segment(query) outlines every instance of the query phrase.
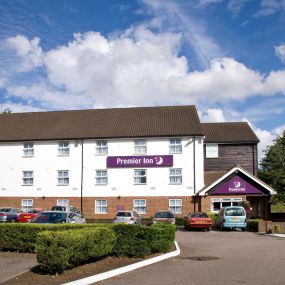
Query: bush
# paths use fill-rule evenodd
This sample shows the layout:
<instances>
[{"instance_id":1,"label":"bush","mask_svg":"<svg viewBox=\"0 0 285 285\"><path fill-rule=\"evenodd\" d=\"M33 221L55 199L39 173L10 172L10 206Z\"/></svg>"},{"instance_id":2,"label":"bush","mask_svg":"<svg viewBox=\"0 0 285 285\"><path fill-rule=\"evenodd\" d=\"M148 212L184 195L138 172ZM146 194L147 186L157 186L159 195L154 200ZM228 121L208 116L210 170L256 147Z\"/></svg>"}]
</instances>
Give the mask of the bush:
<instances>
[{"instance_id":1,"label":"bush","mask_svg":"<svg viewBox=\"0 0 285 285\"><path fill-rule=\"evenodd\" d=\"M182 218L176 218L176 225L179 226L183 226L184 224L184 219Z\"/></svg>"},{"instance_id":2,"label":"bush","mask_svg":"<svg viewBox=\"0 0 285 285\"><path fill-rule=\"evenodd\" d=\"M213 227L215 227L218 216L217 218L216 213L207 213L208 217L212 219Z\"/></svg>"},{"instance_id":3,"label":"bush","mask_svg":"<svg viewBox=\"0 0 285 285\"><path fill-rule=\"evenodd\" d=\"M93 227L99 227L104 225L92 224L94 225L82 224L58 224L54 225L50 224L44 225L40 224L20 223L9 223L5 224L0 224L0 248L4 249L15 250L22 252L34 252L35 248L35 244L37 236L40 232L48 230L53 231L59 231L69 229L73 229Z\"/></svg>"},{"instance_id":4,"label":"bush","mask_svg":"<svg viewBox=\"0 0 285 285\"><path fill-rule=\"evenodd\" d=\"M247 229L251 231L258 232L258 224L261 220L262 222L262 219L250 219L248 220L247 221Z\"/></svg>"},{"instance_id":5,"label":"bush","mask_svg":"<svg viewBox=\"0 0 285 285\"><path fill-rule=\"evenodd\" d=\"M45 231L39 234L37 238L36 244L37 260L43 270L49 273L60 273L65 269L70 268L89 261L98 259L111 253L115 239L115 234L110 228L104 227L95 228L75 229L63 231Z\"/></svg>"}]
</instances>

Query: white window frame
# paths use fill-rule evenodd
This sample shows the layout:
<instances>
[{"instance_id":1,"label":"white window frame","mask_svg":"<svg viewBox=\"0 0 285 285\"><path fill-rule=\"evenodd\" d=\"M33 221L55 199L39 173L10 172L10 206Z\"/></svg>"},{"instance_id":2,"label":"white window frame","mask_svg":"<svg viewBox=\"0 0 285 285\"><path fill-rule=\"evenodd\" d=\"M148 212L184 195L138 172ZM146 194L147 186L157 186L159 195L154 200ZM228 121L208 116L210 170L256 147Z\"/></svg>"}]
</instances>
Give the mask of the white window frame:
<instances>
[{"instance_id":1,"label":"white window frame","mask_svg":"<svg viewBox=\"0 0 285 285\"><path fill-rule=\"evenodd\" d=\"M134 154L146 154L147 152L147 140L145 139L137 139L135 140L134 141Z\"/></svg>"},{"instance_id":2,"label":"white window frame","mask_svg":"<svg viewBox=\"0 0 285 285\"><path fill-rule=\"evenodd\" d=\"M58 199L57 202L57 206L69 206L69 200L67 199Z\"/></svg>"},{"instance_id":3,"label":"white window frame","mask_svg":"<svg viewBox=\"0 0 285 285\"><path fill-rule=\"evenodd\" d=\"M169 153L182 153L182 139L180 138L170 138L169 141Z\"/></svg>"},{"instance_id":4,"label":"white window frame","mask_svg":"<svg viewBox=\"0 0 285 285\"><path fill-rule=\"evenodd\" d=\"M218 158L219 156L219 149L218 144L206 144L206 158Z\"/></svg>"},{"instance_id":5,"label":"white window frame","mask_svg":"<svg viewBox=\"0 0 285 285\"><path fill-rule=\"evenodd\" d=\"M147 169L134 169L134 185L146 185L147 183ZM139 173L141 172L143 171L146 173L144 174ZM145 182L140 182L144 179L145 177Z\"/></svg>"},{"instance_id":6,"label":"white window frame","mask_svg":"<svg viewBox=\"0 0 285 285\"><path fill-rule=\"evenodd\" d=\"M134 199L133 202L133 210L137 212L139 214L146 214L146 208L147 206L146 199Z\"/></svg>"},{"instance_id":7,"label":"white window frame","mask_svg":"<svg viewBox=\"0 0 285 285\"><path fill-rule=\"evenodd\" d=\"M23 176L22 177L22 185L27 186L33 186L34 182L34 175L32 170L24 170L26 171L22 171Z\"/></svg>"},{"instance_id":8,"label":"white window frame","mask_svg":"<svg viewBox=\"0 0 285 285\"><path fill-rule=\"evenodd\" d=\"M22 199L21 206L22 210L25 211L26 211L33 207L33 199Z\"/></svg>"},{"instance_id":9,"label":"white window frame","mask_svg":"<svg viewBox=\"0 0 285 285\"><path fill-rule=\"evenodd\" d=\"M58 156L69 156L70 151L69 142L65 141L60 141L58 144Z\"/></svg>"},{"instance_id":10,"label":"white window frame","mask_svg":"<svg viewBox=\"0 0 285 285\"><path fill-rule=\"evenodd\" d=\"M23 145L23 156L26 157L33 157L34 155L34 143L32 142L25 142Z\"/></svg>"},{"instance_id":11,"label":"white window frame","mask_svg":"<svg viewBox=\"0 0 285 285\"><path fill-rule=\"evenodd\" d=\"M183 207L182 203L182 199L169 199L169 210L173 212L173 214L182 214L182 207ZM173 202L175 203L172 203Z\"/></svg>"},{"instance_id":12,"label":"white window frame","mask_svg":"<svg viewBox=\"0 0 285 285\"><path fill-rule=\"evenodd\" d=\"M96 200L95 201L95 214L107 214L108 212L108 201L105 199L98 199ZM105 203L102 203L103 202Z\"/></svg>"},{"instance_id":13,"label":"white window frame","mask_svg":"<svg viewBox=\"0 0 285 285\"><path fill-rule=\"evenodd\" d=\"M96 141L96 155L101 155L103 156L108 154L108 141L104 140L100 140Z\"/></svg>"},{"instance_id":14,"label":"white window frame","mask_svg":"<svg viewBox=\"0 0 285 285\"><path fill-rule=\"evenodd\" d=\"M69 170L58 170L57 173L57 185L60 186L68 186L69 184Z\"/></svg>"},{"instance_id":15,"label":"white window frame","mask_svg":"<svg viewBox=\"0 0 285 285\"><path fill-rule=\"evenodd\" d=\"M181 185L183 181L182 176L182 168L170 168L169 171L169 184L174 185Z\"/></svg>"},{"instance_id":16,"label":"white window frame","mask_svg":"<svg viewBox=\"0 0 285 285\"><path fill-rule=\"evenodd\" d=\"M219 209L217 210L214 209L214 203L220 203L220 209L223 207L223 203L231 203L230 207L231 205L232 207L234 202L239 203L243 201L242 198L211 198L211 212L217 213L219 210Z\"/></svg>"},{"instance_id":17,"label":"white window frame","mask_svg":"<svg viewBox=\"0 0 285 285\"><path fill-rule=\"evenodd\" d=\"M107 185L108 183L108 173L107 169L97 169L99 170L95 170L95 185ZM105 174L105 175L102 174L106 173Z\"/></svg>"}]
</instances>

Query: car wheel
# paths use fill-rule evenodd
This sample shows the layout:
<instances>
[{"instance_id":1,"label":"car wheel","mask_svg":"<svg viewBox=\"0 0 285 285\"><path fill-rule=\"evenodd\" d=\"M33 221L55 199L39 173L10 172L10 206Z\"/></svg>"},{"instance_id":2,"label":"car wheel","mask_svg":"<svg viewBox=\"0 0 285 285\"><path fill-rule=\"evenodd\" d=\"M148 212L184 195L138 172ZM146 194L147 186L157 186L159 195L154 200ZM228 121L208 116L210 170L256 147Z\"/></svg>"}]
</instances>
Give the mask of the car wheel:
<instances>
[{"instance_id":1,"label":"car wheel","mask_svg":"<svg viewBox=\"0 0 285 285\"><path fill-rule=\"evenodd\" d=\"M245 228L241 228L241 230L243 233L246 229Z\"/></svg>"},{"instance_id":2,"label":"car wheel","mask_svg":"<svg viewBox=\"0 0 285 285\"><path fill-rule=\"evenodd\" d=\"M210 228L207 228L207 231L210 231Z\"/></svg>"}]
</instances>

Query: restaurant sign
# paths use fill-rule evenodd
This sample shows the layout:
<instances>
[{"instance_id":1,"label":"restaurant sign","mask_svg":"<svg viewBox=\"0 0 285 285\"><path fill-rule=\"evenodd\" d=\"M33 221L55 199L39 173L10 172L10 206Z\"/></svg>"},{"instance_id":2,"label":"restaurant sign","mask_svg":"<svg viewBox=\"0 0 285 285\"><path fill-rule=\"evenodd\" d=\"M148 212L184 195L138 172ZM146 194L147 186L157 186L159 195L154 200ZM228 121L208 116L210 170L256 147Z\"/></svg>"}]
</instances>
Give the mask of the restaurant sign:
<instances>
[{"instance_id":1,"label":"restaurant sign","mask_svg":"<svg viewBox=\"0 0 285 285\"><path fill-rule=\"evenodd\" d=\"M173 155L149 155L147 156L108 156L107 159L107 168L116 168L127 167L131 168L136 167L169 167L173 166Z\"/></svg>"}]
</instances>

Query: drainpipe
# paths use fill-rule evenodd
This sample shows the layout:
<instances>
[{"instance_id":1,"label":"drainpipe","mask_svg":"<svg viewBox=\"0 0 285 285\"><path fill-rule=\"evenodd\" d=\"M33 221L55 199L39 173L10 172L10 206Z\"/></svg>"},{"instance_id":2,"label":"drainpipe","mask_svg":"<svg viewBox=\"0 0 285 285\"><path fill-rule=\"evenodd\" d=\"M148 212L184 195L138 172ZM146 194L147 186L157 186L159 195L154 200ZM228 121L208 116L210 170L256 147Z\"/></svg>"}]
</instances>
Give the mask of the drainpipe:
<instances>
[{"instance_id":1,"label":"drainpipe","mask_svg":"<svg viewBox=\"0 0 285 285\"><path fill-rule=\"evenodd\" d=\"M194 198L194 211L196 211L196 195L195 197L196 191L196 162L195 147L195 136L194 134L193 141L193 172L194 182L193 180L194 184L193 182Z\"/></svg>"},{"instance_id":2,"label":"drainpipe","mask_svg":"<svg viewBox=\"0 0 285 285\"><path fill-rule=\"evenodd\" d=\"M80 204L81 213L83 216L83 140L81 140L81 189Z\"/></svg>"}]
</instances>

